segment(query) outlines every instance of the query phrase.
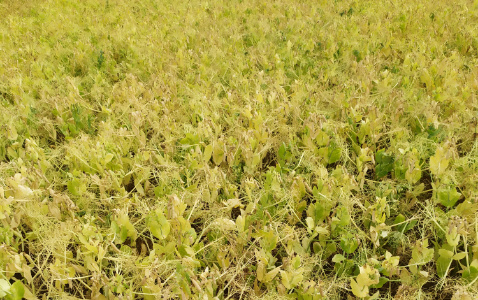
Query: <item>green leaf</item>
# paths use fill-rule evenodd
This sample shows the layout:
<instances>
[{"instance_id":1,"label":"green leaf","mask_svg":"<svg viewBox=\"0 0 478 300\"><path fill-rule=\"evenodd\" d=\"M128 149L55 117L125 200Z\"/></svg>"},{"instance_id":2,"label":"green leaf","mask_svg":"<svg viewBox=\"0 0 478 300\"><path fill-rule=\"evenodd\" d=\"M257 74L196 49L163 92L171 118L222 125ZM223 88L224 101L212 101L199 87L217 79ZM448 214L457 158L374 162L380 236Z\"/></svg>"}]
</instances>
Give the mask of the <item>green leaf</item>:
<instances>
[{"instance_id":1,"label":"green leaf","mask_svg":"<svg viewBox=\"0 0 478 300\"><path fill-rule=\"evenodd\" d=\"M376 154L375 159L376 163L376 167L375 167L377 179L379 179L385 176L393 170L394 166L394 159L391 155L386 154L384 150L379 150Z\"/></svg>"},{"instance_id":2,"label":"green leaf","mask_svg":"<svg viewBox=\"0 0 478 300\"><path fill-rule=\"evenodd\" d=\"M412 258L409 263L410 265L417 264L425 264L432 260L434 256L434 249L430 249L426 247L428 247L428 239L424 239L424 240L416 242L414 247L412 249Z\"/></svg>"},{"instance_id":3,"label":"green leaf","mask_svg":"<svg viewBox=\"0 0 478 300\"><path fill-rule=\"evenodd\" d=\"M198 144L200 140L198 136L196 135L190 134L192 133L187 133L185 138L181 139L180 142L183 145L188 146Z\"/></svg>"},{"instance_id":4,"label":"green leaf","mask_svg":"<svg viewBox=\"0 0 478 300\"><path fill-rule=\"evenodd\" d=\"M475 280L478 276L478 260L476 259L474 259L470 265L470 267L463 270L462 277L464 279L468 282L471 282Z\"/></svg>"},{"instance_id":5,"label":"green leaf","mask_svg":"<svg viewBox=\"0 0 478 300\"><path fill-rule=\"evenodd\" d=\"M352 271L356 268L355 262L354 261L350 259L346 259L346 260L340 263L335 263L334 268L334 270L338 277L339 276L346 275L346 276L350 275L350 276L354 275Z\"/></svg>"},{"instance_id":6,"label":"green leaf","mask_svg":"<svg viewBox=\"0 0 478 300\"><path fill-rule=\"evenodd\" d=\"M400 215L397 215L394 221L394 225L404 222L405 222L406 219L404 215L402 214L398 214ZM400 226L401 225L397 226L400 227ZM400 231L399 229L398 231Z\"/></svg>"},{"instance_id":7,"label":"green leaf","mask_svg":"<svg viewBox=\"0 0 478 300\"><path fill-rule=\"evenodd\" d=\"M262 243L264 250L269 252L276 248L277 242L277 236L272 231L262 232L262 239L263 237Z\"/></svg>"},{"instance_id":8,"label":"green leaf","mask_svg":"<svg viewBox=\"0 0 478 300\"><path fill-rule=\"evenodd\" d=\"M462 194L456 191L456 190L453 186L452 188L445 190L439 190L437 193L438 202L448 208L449 208L453 207L460 198Z\"/></svg>"},{"instance_id":9,"label":"green leaf","mask_svg":"<svg viewBox=\"0 0 478 300\"><path fill-rule=\"evenodd\" d=\"M404 232L406 232L413 228L418 222L417 220L413 220L408 223L407 224L406 228L405 228Z\"/></svg>"},{"instance_id":10,"label":"green leaf","mask_svg":"<svg viewBox=\"0 0 478 300\"><path fill-rule=\"evenodd\" d=\"M291 286L294 287L296 286L303 281L304 277L302 274L298 274L298 275L293 276L291 283Z\"/></svg>"},{"instance_id":11,"label":"green leaf","mask_svg":"<svg viewBox=\"0 0 478 300\"><path fill-rule=\"evenodd\" d=\"M281 160L285 160L286 150L285 144L283 142L279 148L278 153L278 158Z\"/></svg>"},{"instance_id":12,"label":"green leaf","mask_svg":"<svg viewBox=\"0 0 478 300\"><path fill-rule=\"evenodd\" d=\"M308 209L308 211L309 215L313 216L315 223L318 224L325 220L326 217L329 216L334 203L330 201L327 199L323 199L320 201L316 201L315 203L311 203Z\"/></svg>"},{"instance_id":13,"label":"green leaf","mask_svg":"<svg viewBox=\"0 0 478 300\"><path fill-rule=\"evenodd\" d=\"M25 292L24 287L21 281L17 281L11 285L10 290L10 294L5 297L6 300L21 300L23 297Z\"/></svg>"},{"instance_id":14,"label":"green leaf","mask_svg":"<svg viewBox=\"0 0 478 300\"><path fill-rule=\"evenodd\" d=\"M413 228L417 223L417 220L413 220L406 222L405 223L406 219L405 216L401 214L400 214L395 218L394 223L395 224L401 224L397 226L396 227L396 231L405 233L406 232Z\"/></svg>"},{"instance_id":15,"label":"green leaf","mask_svg":"<svg viewBox=\"0 0 478 300\"><path fill-rule=\"evenodd\" d=\"M300 267L301 263L301 261L300 256L297 256L293 258L291 262L291 266L292 265L294 269L298 269Z\"/></svg>"},{"instance_id":16,"label":"green leaf","mask_svg":"<svg viewBox=\"0 0 478 300\"><path fill-rule=\"evenodd\" d=\"M334 242L330 242L329 244L328 242L323 253L323 257L327 258L331 256L331 255L337 251L337 248L335 243Z\"/></svg>"},{"instance_id":17,"label":"green leaf","mask_svg":"<svg viewBox=\"0 0 478 300\"><path fill-rule=\"evenodd\" d=\"M86 186L80 179L76 178L67 183L67 186L68 190L72 195L77 196L81 196L86 190Z\"/></svg>"},{"instance_id":18,"label":"green leaf","mask_svg":"<svg viewBox=\"0 0 478 300\"><path fill-rule=\"evenodd\" d=\"M436 265L437 275L441 278L445 277L446 275L447 270L452 260L451 258L443 257L445 256L440 256L436 261Z\"/></svg>"},{"instance_id":19,"label":"green leaf","mask_svg":"<svg viewBox=\"0 0 478 300\"><path fill-rule=\"evenodd\" d=\"M239 233L243 233L245 230L245 221L246 223L245 217L243 217L240 215L239 215L236 220L236 227Z\"/></svg>"},{"instance_id":20,"label":"green leaf","mask_svg":"<svg viewBox=\"0 0 478 300\"><path fill-rule=\"evenodd\" d=\"M343 255L339 254L337 254L332 258L332 262L339 263L345 260L346 259Z\"/></svg>"},{"instance_id":21,"label":"green leaf","mask_svg":"<svg viewBox=\"0 0 478 300\"><path fill-rule=\"evenodd\" d=\"M347 226L350 222L350 215L348 210L346 206L339 206L336 210L335 216L338 220L338 222L332 221L336 224L343 226Z\"/></svg>"},{"instance_id":22,"label":"green leaf","mask_svg":"<svg viewBox=\"0 0 478 300\"><path fill-rule=\"evenodd\" d=\"M466 217L474 215L477 210L478 212L478 203L472 202L468 200L466 200L458 205L457 204L456 211L457 215L462 217Z\"/></svg>"},{"instance_id":23,"label":"green leaf","mask_svg":"<svg viewBox=\"0 0 478 300\"><path fill-rule=\"evenodd\" d=\"M353 253L358 247L358 242L355 236L349 233L347 233L341 237L340 244L341 247L343 251L349 254Z\"/></svg>"},{"instance_id":24,"label":"green leaf","mask_svg":"<svg viewBox=\"0 0 478 300\"><path fill-rule=\"evenodd\" d=\"M460 240L460 235L456 226L452 226L445 234L447 242L450 246L456 247L458 244Z\"/></svg>"},{"instance_id":25,"label":"green leaf","mask_svg":"<svg viewBox=\"0 0 478 300\"><path fill-rule=\"evenodd\" d=\"M426 130L428 134L428 139L430 139L436 142L438 141L438 142L443 139L446 132L445 130L445 126L441 125L438 126L438 128L435 128L433 124L431 124L427 127L429 128Z\"/></svg>"},{"instance_id":26,"label":"green leaf","mask_svg":"<svg viewBox=\"0 0 478 300\"><path fill-rule=\"evenodd\" d=\"M341 157L341 148L335 147L329 147L328 156L328 164L332 164L338 161Z\"/></svg>"},{"instance_id":27,"label":"green leaf","mask_svg":"<svg viewBox=\"0 0 478 300\"><path fill-rule=\"evenodd\" d=\"M134 241L137 237L137 232L133 225L126 214L121 214L112 222L111 227L116 234L119 239L119 242L122 243L129 237Z\"/></svg>"},{"instance_id":28,"label":"green leaf","mask_svg":"<svg viewBox=\"0 0 478 300\"><path fill-rule=\"evenodd\" d=\"M359 62L362 60L362 56L360 52L361 51L354 49L356 50L352 50L354 51L352 52L356 59L358 63ZM348 11L353 11L352 8Z\"/></svg>"},{"instance_id":29,"label":"green leaf","mask_svg":"<svg viewBox=\"0 0 478 300\"><path fill-rule=\"evenodd\" d=\"M278 160L280 164L280 165L284 167L286 163L290 163L290 160L292 155L290 151L288 150L286 145L284 144L286 143L282 143L278 151Z\"/></svg>"},{"instance_id":30,"label":"green leaf","mask_svg":"<svg viewBox=\"0 0 478 300\"><path fill-rule=\"evenodd\" d=\"M452 261L454 255L453 251L453 247L447 244L444 244L438 251L439 256L437 260L436 261L436 266L437 274L440 278L444 278L449 267Z\"/></svg>"},{"instance_id":31,"label":"green leaf","mask_svg":"<svg viewBox=\"0 0 478 300\"><path fill-rule=\"evenodd\" d=\"M438 250L438 252L440 256L451 260L452 256L453 258L453 252L442 248Z\"/></svg>"},{"instance_id":32,"label":"green leaf","mask_svg":"<svg viewBox=\"0 0 478 300\"><path fill-rule=\"evenodd\" d=\"M321 130L315 139L316 142L319 147L325 146L328 145L329 141L329 137L325 132Z\"/></svg>"},{"instance_id":33,"label":"green leaf","mask_svg":"<svg viewBox=\"0 0 478 300\"><path fill-rule=\"evenodd\" d=\"M397 179L405 179L405 175L407 170L406 166L400 161L402 160L396 160L394 164L394 177Z\"/></svg>"},{"instance_id":34,"label":"green leaf","mask_svg":"<svg viewBox=\"0 0 478 300\"><path fill-rule=\"evenodd\" d=\"M112 230L114 231L116 235L117 243L122 243L127 239L128 233L126 228L120 226L116 221L112 221L111 226Z\"/></svg>"},{"instance_id":35,"label":"green leaf","mask_svg":"<svg viewBox=\"0 0 478 300\"><path fill-rule=\"evenodd\" d=\"M383 287L384 284L390 281L389 280L387 277L380 277L379 280L380 281L376 284L371 285L370 287L373 288L378 288L376 289Z\"/></svg>"}]
</instances>

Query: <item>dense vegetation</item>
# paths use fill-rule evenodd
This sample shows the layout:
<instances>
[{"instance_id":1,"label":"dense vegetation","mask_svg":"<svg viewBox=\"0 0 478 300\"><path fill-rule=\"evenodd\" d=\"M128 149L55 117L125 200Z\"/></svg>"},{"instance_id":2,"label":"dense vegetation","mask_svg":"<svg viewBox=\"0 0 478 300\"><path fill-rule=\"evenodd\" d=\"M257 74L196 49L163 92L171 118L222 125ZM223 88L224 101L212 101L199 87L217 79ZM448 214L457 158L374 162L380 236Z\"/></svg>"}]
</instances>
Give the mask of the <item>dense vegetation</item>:
<instances>
[{"instance_id":1,"label":"dense vegetation","mask_svg":"<svg viewBox=\"0 0 478 300\"><path fill-rule=\"evenodd\" d=\"M478 36L478 1L351 0L241 0L137 1L115 0L0 0L0 296L9 299L249 299L257 297L275 299L476 299L478 287L478 150L477 146Z\"/></svg>"}]
</instances>

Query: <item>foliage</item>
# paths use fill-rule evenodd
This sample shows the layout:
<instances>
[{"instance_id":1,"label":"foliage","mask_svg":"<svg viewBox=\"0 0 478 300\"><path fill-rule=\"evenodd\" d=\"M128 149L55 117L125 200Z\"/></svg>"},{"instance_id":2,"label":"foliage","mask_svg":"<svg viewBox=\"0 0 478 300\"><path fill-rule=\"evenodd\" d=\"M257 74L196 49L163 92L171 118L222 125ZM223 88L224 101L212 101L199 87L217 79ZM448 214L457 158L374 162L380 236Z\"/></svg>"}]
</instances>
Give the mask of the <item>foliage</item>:
<instances>
[{"instance_id":1,"label":"foliage","mask_svg":"<svg viewBox=\"0 0 478 300\"><path fill-rule=\"evenodd\" d=\"M477 1L354 1L350 0L206 1L44 0L38 1L0 0L0 196L0 297L7 299L100 299L343 299L356 297L366 299L474 299L478 297L477 106L478 76Z\"/></svg>"}]
</instances>

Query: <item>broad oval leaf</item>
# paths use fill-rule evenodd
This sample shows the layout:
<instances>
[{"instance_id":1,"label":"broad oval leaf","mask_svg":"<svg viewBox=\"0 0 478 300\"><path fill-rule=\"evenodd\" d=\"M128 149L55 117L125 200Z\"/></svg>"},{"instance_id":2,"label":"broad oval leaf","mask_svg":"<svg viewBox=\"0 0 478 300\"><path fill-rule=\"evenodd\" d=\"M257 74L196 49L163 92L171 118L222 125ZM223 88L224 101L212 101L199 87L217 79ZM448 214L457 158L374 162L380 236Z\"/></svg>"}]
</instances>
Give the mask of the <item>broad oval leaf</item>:
<instances>
[{"instance_id":1,"label":"broad oval leaf","mask_svg":"<svg viewBox=\"0 0 478 300\"><path fill-rule=\"evenodd\" d=\"M148 217L147 221L147 225L151 233L157 238L161 240L166 239L170 232L171 227L169 222L161 211L156 211Z\"/></svg>"}]
</instances>

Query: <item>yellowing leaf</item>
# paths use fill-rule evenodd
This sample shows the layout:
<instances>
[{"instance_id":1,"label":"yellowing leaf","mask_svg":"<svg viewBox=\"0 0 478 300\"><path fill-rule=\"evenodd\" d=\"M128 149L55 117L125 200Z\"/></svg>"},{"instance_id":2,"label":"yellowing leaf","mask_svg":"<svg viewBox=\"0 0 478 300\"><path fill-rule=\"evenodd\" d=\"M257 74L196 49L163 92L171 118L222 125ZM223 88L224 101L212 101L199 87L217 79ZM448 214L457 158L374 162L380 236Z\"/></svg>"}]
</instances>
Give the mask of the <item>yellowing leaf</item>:
<instances>
[{"instance_id":1,"label":"yellowing leaf","mask_svg":"<svg viewBox=\"0 0 478 300\"><path fill-rule=\"evenodd\" d=\"M221 268L225 269L229 267L230 265L230 261L228 257L227 256L227 252L225 251L219 251L217 255L218 262L221 267ZM191 253L194 254L194 253L195 252Z\"/></svg>"},{"instance_id":2,"label":"yellowing leaf","mask_svg":"<svg viewBox=\"0 0 478 300\"><path fill-rule=\"evenodd\" d=\"M213 152L212 154L214 163L217 165L219 165L223 162L224 158L224 147L223 143L219 142L218 142L214 144L213 148Z\"/></svg>"},{"instance_id":3,"label":"yellowing leaf","mask_svg":"<svg viewBox=\"0 0 478 300\"><path fill-rule=\"evenodd\" d=\"M457 231L457 229L456 227L452 227L447 233L446 231L446 237L447 243L451 246L456 247L458 244L460 240L460 235Z\"/></svg>"},{"instance_id":4,"label":"yellowing leaf","mask_svg":"<svg viewBox=\"0 0 478 300\"><path fill-rule=\"evenodd\" d=\"M104 159L104 164L107 164L114 158L114 154L110 153L106 154L106 155Z\"/></svg>"},{"instance_id":5,"label":"yellowing leaf","mask_svg":"<svg viewBox=\"0 0 478 300\"><path fill-rule=\"evenodd\" d=\"M161 211L157 210L147 218L146 222L149 229L152 234L157 238L161 240L161 239L165 239L168 235L170 231L170 224L169 222Z\"/></svg>"},{"instance_id":6,"label":"yellowing leaf","mask_svg":"<svg viewBox=\"0 0 478 300\"><path fill-rule=\"evenodd\" d=\"M379 271L371 266L365 265L362 267L360 267L360 273L357 277L357 283L362 286L368 286L379 283L380 275Z\"/></svg>"},{"instance_id":7,"label":"yellowing leaf","mask_svg":"<svg viewBox=\"0 0 478 300\"><path fill-rule=\"evenodd\" d=\"M405 173L405 178L410 184L414 184L419 181L422 175L421 170L419 167L415 167L417 168L408 169Z\"/></svg>"},{"instance_id":8,"label":"yellowing leaf","mask_svg":"<svg viewBox=\"0 0 478 300\"><path fill-rule=\"evenodd\" d=\"M205 147L204 153L203 156L205 161L208 162L210 160L213 150L212 144L209 144L209 145Z\"/></svg>"},{"instance_id":9,"label":"yellowing leaf","mask_svg":"<svg viewBox=\"0 0 478 300\"><path fill-rule=\"evenodd\" d=\"M442 147L438 147L434 156L430 157L430 170L432 174L438 177L444 173L449 164L450 159L447 159L448 154L446 150Z\"/></svg>"},{"instance_id":10,"label":"yellowing leaf","mask_svg":"<svg viewBox=\"0 0 478 300\"><path fill-rule=\"evenodd\" d=\"M302 274L297 274L299 275L294 276L291 282L292 287L294 287L298 285L299 283L303 281L304 277Z\"/></svg>"},{"instance_id":11,"label":"yellowing leaf","mask_svg":"<svg viewBox=\"0 0 478 300\"><path fill-rule=\"evenodd\" d=\"M260 262L259 262L257 266L257 278L261 283L264 279L266 270L264 263Z\"/></svg>"},{"instance_id":12,"label":"yellowing leaf","mask_svg":"<svg viewBox=\"0 0 478 300\"><path fill-rule=\"evenodd\" d=\"M439 255L445 258L449 258L449 259L453 257L453 252L449 250L443 249L439 249L438 251Z\"/></svg>"},{"instance_id":13,"label":"yellowing leaf","mask_svg":"<svg viewBox=\"0 0 478 300\"><path fill-rule=\"evenodd\" d=\"M368 286L364 286L360 285L353 279L351 279L351 285L352 293L356 296L362 298L367 297L369 294L369 290Z\"/></svg>"},{"instance_id":14,"label":"yellowing leaf","mask_svg":"<svg viewBox=\"0 0 478 300\"><path fill-rule=\"evenodd\" d=\"M310 233L314 228L315 225L314 222L313 218L309 217L307 217L306 220L307 228Z\"/></svg>"},{"instance_id":15,"label":"yellowing leaf","mask_svg":"<svg viewBox=\"0 0 478 300\"><path fill-rule=\"evenodd\" d=\"M316 232L323 235L328 235L329 233L328 229L324 226L318 226L315 228L315 232Z\"/></svg>"},{"instance_id":16,"label":"yellowing leaf","mask_svg":"<svg viewBox=\"0 0 478 300\"><path fill-rule=\"evenodd\" d=\"M176 219L180 216L182 216L184 212L187 207L187 204L182 201L177 195L174 194L169 196L168 216L170 220L172 220Z\"/></svg>"},{"instance_id":17,"label":"yellowing leaf","mask_svg":"<svg viewBox=\"0 0 478 300\"><path fill-rule=\"evenodd\" d=\"M31 267L27 265L29 264L23 263L22 266L22 270L24 278L28 281L26 282L30 284L33 282L33 279L31 275Z\"/></svg>"},{"instance_id":18,"label":"yellowing leaf","mask_svg":"<svg viewBox=\"0 0 478 300\"><path fill-rule=\"evenodd\" d=\"M19 137L18 136L15 126L9 126L9 129L7 134L7 138L10 140L15 140Z\"/></svg>"},{"instance_id":19,"label":"yellowing leaf","mask_svg":"<svg viewBox=\"0 0 478 300\"><path fill-rule=\"evenodd\" d=\"M0 280L0 297L5 297L10 291L10 284L7 280L1 279Z\"/></svg>"},{"instance_id":20,"label":"yellowing leaf","mask_svg":"<svg viewBox=\"0 0 478 300\"><path fill-rule=\"evenodd\" d=\"M431 90L434 86L433 81L433 79L429 73L428 70L424 69L421 74L420 77L420 81L426 85L427 89Z\"/></svg>"},{"instance_id":21,"label":"yellowing leaf","mask_svg":"<svg viewBox=\"0 0 478 300\"><path fill-rule=\"evenodd\" d=\"M281 275L281 281L284 286L288 289L291 289L290 276L287 271L280 271Z\"/></svg>"},{"instance_id":22,"label":"yellowing leaf","mask_svg":"<svg viewBox=\"0 0 478 300\"><path fill-rule=\"evenodd\" d=\"M15 198L18 199L26 199L30 198L33 194L33 192L30 188L20 184L15 188Z\"/></svg>"},{"instance_id":23,"label":"yellowing leaf","mask_svg":"<svg viewBox=\"0 0 478 300\"><path fill-rule=\"evenodd\" d=\"M116 221L120 228L126 232L126 236L131 238L133 241L136 240L137 236L137 232L133 225L126 214L121 214L117 219Z\"/></svg>"},{"instance_id":24,"label":"yellowing leaf","mask_svg":"<svg viewBox=\"0 0 478 300\"><path fill-rule=\"evenodd\" d=\"M237 227L235 222L229 219L225 218L219 218L214 221L214 226L215 224L218 228L218 229L226 231L232 231L236 229Z\"/></svg>"},{"instance_id":25,"label":"yellowing leaf","mask_svg":"<svg viewBox=\"0 0 478 300\"><path fill-rule=\"evenodd\" d=\"M405 173L405 178L410 184L414 184L419 181L422 175L421 168L419 162L419 155L418 151L414 148L406 154L405 161L406 172Z\"/></svg>"},{"instance_id":26,"label":"yellowing leaf","mask_svg":"<svg viewBox=\"0 0 478 300\"><path fill-rule=\"evenodd\" d=\"M272 281L276 276L279 272L280 271L280 267L276 267L276 268L268 272L264 277L263 282L267 283L268 282Z\"/></svg>"},{"instance_id":27,"label":"yellowing leaf","mask_svg":"<svg viewBox=\"0 0 478 300\"><path fill-rule=\"evenodd\" d=\"M384 269L382 273L387 276L391 276L395 273L399 271L398 270L397 266L399 265L399 261L400 257L398 256L392 256L391 252L386 251L385 258L385 259L382 263L382 268Z\"/></svg>"},{"instance_id":28,"label":"yellowing leaf","mask_svg":"<svg viewBox=\"0 0 478 300\"><path fill-rule=\"evenodd\" d=\"M239 233L240 231L240 233L245 231L245 218L244 218L240 215L239 215L236 220L236 227L238 231Z\"/></svg>"},{"instance_id":29,"label":"yellowing leaf","mask_svg":"<svg viewBox=\"0 0 478 300\"><path fill-rule=\"evenodd\" d=\"M419 271L419 274L424 277L427 278L429 275L430 274L426 271Z\"/></svg>"}]
</instances>

